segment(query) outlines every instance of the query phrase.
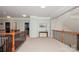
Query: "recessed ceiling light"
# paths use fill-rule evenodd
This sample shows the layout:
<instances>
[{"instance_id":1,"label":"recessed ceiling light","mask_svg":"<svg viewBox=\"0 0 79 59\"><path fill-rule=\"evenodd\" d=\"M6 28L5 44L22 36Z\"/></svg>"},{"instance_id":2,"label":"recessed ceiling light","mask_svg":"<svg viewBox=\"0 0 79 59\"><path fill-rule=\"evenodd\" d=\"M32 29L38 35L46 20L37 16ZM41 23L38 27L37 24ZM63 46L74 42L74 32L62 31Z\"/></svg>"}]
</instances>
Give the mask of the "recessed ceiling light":
<instances>
[{"instance_id":1,"label":"recessed ceiling light","mask_svg":"<svg viewBox=\"0 0 79 59\"><path fill-rule=\"evenodd\" d=\"M12 18L9 16L7 16L7 18Z\"/></svg>"},{"instance_id":2,"label":"recessed ceiling light","mask_svg":"<svg viewBox=\"0 0 79 59\"><path fill-rule=\"evenodd\" d=\"M26 15L24 14L21 16L26 17Z\"/></svg>"},{"instance_id":3,"label":"recessed ceiling light","mask_svg":"<svg viewBox=\"0 0 79 59\"><path fill-rule=\"evenodd\" d=\"M41 8L45 8L47 6L41 6Z\"/></svg>"}]
</instances>

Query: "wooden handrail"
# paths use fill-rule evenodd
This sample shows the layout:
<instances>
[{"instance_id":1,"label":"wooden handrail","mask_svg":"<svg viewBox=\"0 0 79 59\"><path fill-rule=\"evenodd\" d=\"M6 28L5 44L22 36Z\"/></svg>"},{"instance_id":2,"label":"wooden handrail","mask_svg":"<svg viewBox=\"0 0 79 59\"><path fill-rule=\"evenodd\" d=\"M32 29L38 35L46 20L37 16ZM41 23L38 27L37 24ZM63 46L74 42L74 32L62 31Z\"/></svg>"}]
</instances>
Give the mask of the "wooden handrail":
<instances>
[{"instance_id":1,"label":"wooden handrail","mask_svg":"<svg viewBox=\"0 0 79 59\"><path fill-rule=\"evenodd\" d=\"M12 33L9 33L1 32L0 35L12 35Z\"/></svg>"},{"instance_id":2,"label":"wooden handrail","mask_svg":"<svg viewBox=\"0 0 79 59\"><path fill-rule=\"evenodd\" d=\"M61 42L64 43L64 33L66 33L74 35L79 35L79 32L74 32L61 30L52 30L54 31L62 33L61 34Z\"/></svg>"},{"instance_id":3,"label":"wooden handrail","mask_svg":"<svg viewBox=\"0 0 79 59\"><path fill-rule=\"evenodd\" d=\"M24 33L24 31L20 32L16 32L15 35L22 33Z\"/></svg>"},{"instance_id":4,"label":"wooden handrail","mask_svg":"<svg viewBox=\"0 0 79 59\"><path fill-rule=\"evenodd\" d=\"M57 30L52 30L54 31L66 33L69 33L74 35L78 35L79 33L79 32L73 32L69 31Z\"/></svg>"}]
</instances>

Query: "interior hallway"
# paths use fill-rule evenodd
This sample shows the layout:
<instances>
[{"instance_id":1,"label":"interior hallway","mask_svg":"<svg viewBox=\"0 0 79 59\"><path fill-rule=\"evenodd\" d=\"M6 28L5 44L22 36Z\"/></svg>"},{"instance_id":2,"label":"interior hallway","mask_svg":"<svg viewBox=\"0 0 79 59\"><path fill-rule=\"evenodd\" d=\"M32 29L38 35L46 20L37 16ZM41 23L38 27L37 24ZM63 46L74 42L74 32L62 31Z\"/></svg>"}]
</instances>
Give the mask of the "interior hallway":
<instances>
[{"instance_id":1,"label":"interior hallway","mask_svg":"<svg viewBox=\"0 0 79 59\"><path fill-rule=\"evenodd\" d=\"M68 46L54 39L46 38L27 38L27 40L21 45L17 51L18 52L76 52L76 50L72 48L71 48Z\"/></svg>"}]
</instances>

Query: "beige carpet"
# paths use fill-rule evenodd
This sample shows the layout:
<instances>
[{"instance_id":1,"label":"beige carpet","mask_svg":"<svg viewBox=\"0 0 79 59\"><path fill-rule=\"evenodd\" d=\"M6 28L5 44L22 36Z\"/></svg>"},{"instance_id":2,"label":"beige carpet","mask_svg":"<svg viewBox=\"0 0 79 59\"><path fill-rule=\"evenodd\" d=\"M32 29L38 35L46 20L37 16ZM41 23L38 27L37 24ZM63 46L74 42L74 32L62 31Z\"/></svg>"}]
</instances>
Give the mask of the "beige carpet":
<instances>
[{"instance_id":1,"label":"beige carpet","mask_svg":"<svg viewBox=\"0 0 79 59\"><path fill-rule=\"evenodd\" d=\"M72 48L71 48L68 46L54 39L46 38L28 38L21 46L17 51L18 52L75 52L76 50Z\"/></svg>"}]
</instances>

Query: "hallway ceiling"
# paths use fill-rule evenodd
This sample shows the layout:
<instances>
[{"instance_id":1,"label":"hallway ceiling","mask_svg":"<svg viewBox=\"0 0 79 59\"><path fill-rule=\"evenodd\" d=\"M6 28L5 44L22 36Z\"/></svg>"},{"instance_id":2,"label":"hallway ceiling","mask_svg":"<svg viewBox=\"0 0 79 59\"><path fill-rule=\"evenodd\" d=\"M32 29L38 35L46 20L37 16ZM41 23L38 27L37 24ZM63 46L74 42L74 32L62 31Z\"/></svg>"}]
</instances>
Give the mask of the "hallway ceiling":
<instances>
[{"instance_id":1,"label":"hallway ceiling","mask_svg":"<svg viewBox=\"0 0 79 59\"><path fill-rule=\"evenodd\" d=\"M34 16L47 17L54 17L58 16L64 12L74 7L72 6L47 6L46 8L42 8L39 6L0 6L0 16L7 16L20 17L24 14L25 15L30 16Z\"/></svg>"}]
</instances>

